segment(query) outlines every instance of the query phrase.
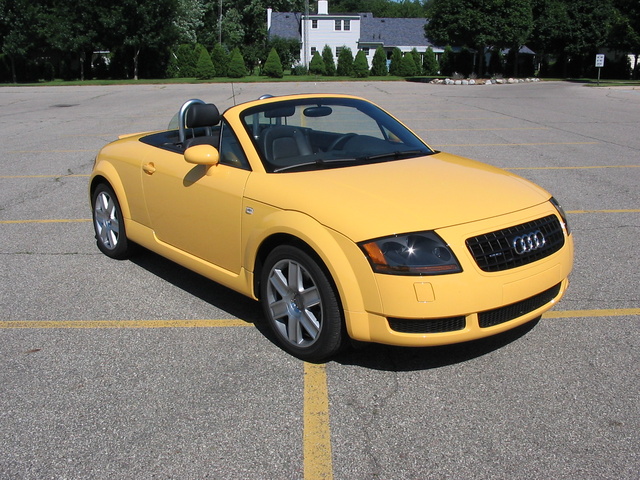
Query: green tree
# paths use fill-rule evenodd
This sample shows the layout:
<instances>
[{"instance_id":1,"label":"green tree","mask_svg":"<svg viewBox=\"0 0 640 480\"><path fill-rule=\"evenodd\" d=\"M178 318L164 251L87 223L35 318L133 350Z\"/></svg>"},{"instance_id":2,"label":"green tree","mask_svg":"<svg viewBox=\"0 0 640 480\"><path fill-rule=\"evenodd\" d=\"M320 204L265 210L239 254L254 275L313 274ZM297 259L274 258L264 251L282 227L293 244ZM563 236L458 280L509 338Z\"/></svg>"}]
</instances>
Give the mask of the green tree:
<instances>
[{"instance_id":1,"label":"green tree","mask_svg":"<svg viewBox=\"0 0 640 480\"><path fill-rule=\"evenodd\" d=\"M369 76L369 68L367 59L365 54L363 50L359 50L356 55L353 65L353 76L357 78L365 78Z\"/></svg>"},{"instance_id":2,"label":"green tree","mask_svg":"<svg viewBox=\"0 0 640 480\"><path fill-rule=\"evenodd\" d=\"M172 21L177 33L177 41L181 43L187 43L194 44L198 42L197 33L204 25L205 6L203 0L177 0L176 14Z\"/></svg>"},{"instance_id":3,"label":"green tree","mask_svg":"<svg viewBox=\"0 0 640 480\"><path fill-rule=\"evenodd\" d=\"M425 32L428 38L436 44L465 46L482 53L486 45L507 46L518 45L518 49L528 39L533 27L531 0L462 0L455 2L448 0L431 0L428 9L429 22L425 26ZM484 55L476 55L479 60L478 73L483 74L483 61Z\"/></svg>"},{"instance_id":4,"label":"green tree","mask_svg":"<svg viewBox=\"0 0 640 480\"><path fill-rule=\"evenodd\" d=\"M338 57L337 68L337 75L342 76L351 76L353 68L353 64L354 58L351 50L349 47L343 46Z\"/></svg>"},{"instance_id":5,"label":"green tree","mask_svg":"<svg viewBox=\"0 0 640 480\"><path fill-rule=\"evenodd\" d=\"M202 47L200 50L199 58L198 58L196 70L196 77L202 80L206 80L214 78L216 74L215 68L209 53L206 48Z\"/></svg>"},{"instance_id":6,"label":"green tree","mask_svg":"<svg viewBox=\"0 0 640 480\"><path fill-rule=\"evenodd\" d=\"M272 48L266 61L264 65L263 73L268 76L272 78L283 78L283 70L281 61L276 49Z\"/></svg>"},{"instance_id":7,"label":"green tree","mask_svg":"<svg viewBox=\"0 0 640 480\"><path fill-rule=\"evenodd\" d=\"M388 74L386 53L383 47L379 46L376 50L372 61L371 76L387 76Z\"/></svg>"},{"instance_id":8,"label":"green tree","mask_svg":"<svg viewBox=\"0 0 640 480\"><path fill-rule=\"evenodd\" d=\"M395 47L392 52L389 68L389 74L395 76L402 76L401 65L403 56L402 52L399 48Z\"/></svg>"},{"instance_id":9,"label":"green tree","mask_svg":"<svg viewBox=\"0 0 640 480\"><path fill-rule=\"evenodd\" d=\"M109 8L104 9L102 21L105 29L110 32L106 39L112 41L111 45L128 47L133 63L133 78L137 80L139 75L140 57L143 51L168 49L169 46L175 44L177 37L177 31L174 25L165 19L174 17L177 11L177 0L155 0L151 2L140 2L136 0L121 0Z\"/></svg>"},{"instance_id":10,"label":"green tree","mask_svg":"<svg viewBox=\"0 0 640 480\"><path fill-rule=\"evenodd\" d=\"M454 74L455 68L455 58L453 50L451 46L447 45L444 50L440 62L440 74L446 76L450 76Z\"/></svg>"},{"instance_id":11,"label":"green tree","mask_svg":"<svg viewBox=\"0 0 640 480\"><path fill-rule=\"evenodd\" d=\"M403 56L401 60L400 67L398 71L398 75L406 77L415 76L417 72L417 67L413 56L410 52L406 52Z\"/></svg>"},{"instance_id":12,"label":"green tree","mask_svg":"<svg viewBox=\"0 0 640 480\"><path fill-rule=\"evenodd\" d=\"M281 60L283 70L288 70L299 60L301 44L297 39L289 39L278 37L269 38L268 46L275 48Z\"/></svg>"},{"instance_id":13,"label":"green tree","mask_svg":"<svg viewBox=\"0 0 640 480\"><path fill-rule=\"evenodd\" d=\"M225 49L220 43L216 43L213 48L211 54L212 61L215 69L218 76L226 76L228 68L229 60L229 55Z\"/></svg>"},{"instance_id":14,"label":"green tree","mask_svg":"<svg viewBox=\"0 0 640 480\"><path fill-rule=\"evenodd\" d=\"M314 75L324 75L325 71L325 65L323 60L320 54L316 51L313 56L309 65L309 72Z\"/></svg>"},{"instance_id":15,"label":"green tree","mask_svg":"<svg viewBox=\"0 0 640 480\"><path fill-rule=\"evenodd\" d=\"M415 47L410 52L413 57L414 62L416 67L416 71L415 75L418 75L422 73L422 58L420 54Z\"/></svg>"},{"instance_id":16,"label":"green tree","mask_svg":"<svg viewBox=\"0 0 640 480\"><path fill-rule=\"evenodd\" d=\"M423 57L423 63L422 68L424 74L429 76L438 75L439 71L439 66L437 61L436 56L432 48L428 47Z\"/></svg>"},{"instance_id":17,"label":"green tree","mask_svg":"<svg viewBox=\"0 0 640 480\"><path fill-rule=\"evenodd\" d=\"M196 76L196 70L198 59L194 45L188 44L181 44L170 55L167 70L167 76L171 78L190 78Z\"/></svg>"},{"instance_id":18,"label":"green tree","mask_svg":"<svg viewBox=\"0 0 640 480\"><path fill-rule=\"evenodd\" d=\"M232 51L230 57L227 75L232 78L241 78L247 75L247 69L245 65L244 59L241 53L239 48L235 47Z\"/></svg>"},{"instance_id":19,"label":"green tree","mask_svg":"<svg viewBox=\"0 0 640 480\"><path fill-rule=\"evenodd\" d=\"M3 2L1 15L2 23L2 29L0 39L2 53L6 55L9 59L12 81L14 83L18 82L17 67L17 63L22 60L26 60L27 55L35 49L38 42L38 40L33 31L33 26L37 24L39 9L37 5L27 0L13 0L15 1Z\"/></svg>"},{"instance_id":20,"label":"green tree","mask_svg":"<svg viewBox=\"0 0 640 480\"><path fill-rule=\"evenodd\" d=\"M328 45L325 45L322 52L322 57L324 64L324 74L327 76L335 76L336 72L336 67L332 50Z\"/></svg>"}]
</instances>

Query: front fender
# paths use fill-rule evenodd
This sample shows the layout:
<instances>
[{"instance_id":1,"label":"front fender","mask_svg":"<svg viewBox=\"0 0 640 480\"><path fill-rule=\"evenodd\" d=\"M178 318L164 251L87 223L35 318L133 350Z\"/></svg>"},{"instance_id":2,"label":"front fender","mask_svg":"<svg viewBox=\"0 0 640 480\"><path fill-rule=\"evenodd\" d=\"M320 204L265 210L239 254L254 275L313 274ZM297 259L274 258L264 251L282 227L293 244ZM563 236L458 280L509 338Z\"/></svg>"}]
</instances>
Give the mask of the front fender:
<instances>
[{"instance_id":1,"label":"front fender","mask_svg":"<svg viewBox=\"0 0 640 480\"><path fill-rule=\"evenodd\" d=\"M142 190L142 164L144 159L148 154L148 146L136 140L119 140L106 146L100 151L93 169L90 184L90 196L100 177L104 178L112 187L119 201L125 220L132 220L143 225L149 226L150 224Z\"/></svg>"},{"instance_id":2,"label":"front fender","mask_svg":"<svg viewBox=\"0 0 640 480\"><path fill-rule=\"evenodd\" d=\"M252 271L256 275L260 275L260 271L255 271L258 263L258 255L262 247L274 236L283 234L294 237L308 245L322 261L330 273L338 291L345 314L348 329L351 331L350 312L378 311L382 308L376 282L370 266L364 255L355 243L339 233L324 226L311 217L300 212L284 210L247 200L244 210L243 237L245 257L243 261L246 269Z\"/></svg>"}]
</instances>

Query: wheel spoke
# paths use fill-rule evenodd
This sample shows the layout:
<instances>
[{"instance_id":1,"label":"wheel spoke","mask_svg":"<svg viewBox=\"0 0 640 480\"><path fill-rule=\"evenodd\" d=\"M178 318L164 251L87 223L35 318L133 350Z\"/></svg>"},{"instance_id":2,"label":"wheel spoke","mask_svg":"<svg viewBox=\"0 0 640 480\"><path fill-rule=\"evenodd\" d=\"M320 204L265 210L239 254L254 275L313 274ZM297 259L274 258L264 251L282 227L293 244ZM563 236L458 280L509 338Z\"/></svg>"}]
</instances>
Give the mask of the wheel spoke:
<instances>
[{"instance_id":1,"label":"wheel spoke","mask_svg":"<svg viewBox=\"0 0 640 480\"><path fill-rule=\"evenodd\" d=\"M280 269L274 269L270 277L269 281L272 286L281 297L285 297L289 294L290 290L288 285L287 280Z\"/></svg>"},{"instance_id":2,"label":"wheel spoke","mask_svg":"<svg viewBox=\"0 0 640 480\"><path fill-rule=\"evenodd\" d=\"M288 337L289 341L297 345L301 344L303 339L302 335L301 324L298 320L297 316L290 315L288 319L287 329Z\"/></svg>"},{"instance_id":3,"label":"wheel spoke","mask_svg":"<svg viewBox=\"0 0 640 480\"><path fill-rule=\"evenodd\" d=\"M318 321L311 311L305 309L300 316L298 324L301 328L305 330L306 332L311 338L313 341L317 337L320 329L320 325Z\"/></svg>"},{"instance_id":4,"label":"wheel spoke","mask_svg":"<svg viewBox=\"0 0 640 480\"><path fill-rule=\"evenodd\" d=\"M301 267L298 263L290 261L288 267L288 285L290 290L296 292L302 292L304 287L303 286L303 272Z\"/></svg>"},{"instance_id":5,"label":"wheel spoke","mask_svg":"<svg viewBox=\"0 0 640 480\"><path fill-rule=\"evenodd\" d=\"M279 319L286 316L288 313L288 303L283 300L279 300L270 304L270 308L274 319Z\"/></svg>"},{"instance_id":6,"label":"wheel spoke","mask_svg":"<svg viewBox=\"0 0 640 480\"><path fill-rule=\"evenodd\" d=\"M307 289L301 292L300 298L302 299L302 305L299 306L302 308L307 309L314 306L319 305L321 301L318 288L315 286Z\"/></svg>"}]
</instances>

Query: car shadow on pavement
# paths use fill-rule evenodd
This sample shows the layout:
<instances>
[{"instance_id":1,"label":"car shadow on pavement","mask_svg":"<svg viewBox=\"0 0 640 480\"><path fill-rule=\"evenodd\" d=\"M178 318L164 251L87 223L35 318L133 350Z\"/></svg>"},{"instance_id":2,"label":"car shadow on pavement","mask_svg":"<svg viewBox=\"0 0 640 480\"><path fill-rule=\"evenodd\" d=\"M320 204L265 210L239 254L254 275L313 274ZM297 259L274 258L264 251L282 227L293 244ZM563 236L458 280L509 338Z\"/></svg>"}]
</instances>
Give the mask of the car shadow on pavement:
<instances>
[{"instance_id":1,"label":"car shadow on pavement","mask_svg":"<svg viewBox=\"0 0 640 480\"><path fill-rule=\"evenodd\" d=\"M433 369L464 362L493 352L519 339L533 329L538 324L539 318L521 326L500 334L478 340L450 345L433 347L400 347L376 344L365 344L349 350L334 359L339 364L359 366L375 370L390 371L409 371Z\"/></svg>"},{"instance_id":2,"label":"car shadow on pavement","mask_svg":"<svg viewBox=\"0 0 640 480\"><path fill-rule=\"evenodd\" d=\"M252 324L260 323L262 319L262 311L258 302L227 288L150 251L139 246L138 252L129 260L133 263L171 284L229 314L226 318L234 317Z\"/></svg>"},{"instance_id":3,"label":"car shadow on pavement","mask_svg":"<svg viewBox=\"0 0 640 480\"><path fill-rule=\"evenodd\" d=\"M539 321L535 320L522 326L498 335L475 341L439 347L400 347L376 344L362 344L358 342L350 348L328 361L340 364L359 366L370 369L386 371L408 371L432 369L464 362L482 356L499 349L527 334ZM262 335L276 347L280 348L273 334L266 323L259 303L181 266L146 249L140 248L132 258L131 262L169 283L238 319L255 325Z\"/></svg>"}]
</instances>

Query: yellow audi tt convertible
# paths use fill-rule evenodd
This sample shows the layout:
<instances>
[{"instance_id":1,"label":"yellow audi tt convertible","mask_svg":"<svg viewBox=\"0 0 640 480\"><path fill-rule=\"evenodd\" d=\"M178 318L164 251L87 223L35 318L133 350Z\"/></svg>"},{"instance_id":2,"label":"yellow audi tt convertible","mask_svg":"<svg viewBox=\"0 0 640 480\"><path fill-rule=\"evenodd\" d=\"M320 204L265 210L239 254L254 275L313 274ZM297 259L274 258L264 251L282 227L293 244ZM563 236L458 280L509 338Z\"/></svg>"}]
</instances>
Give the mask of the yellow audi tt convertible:
<instances>
[{"instance_id":1,"label":"yellow audi tt convertible","mask_svg":"<svg viewBox=\"0 0 640 480\"><path fill-rule=\"evenodd\" d=\"M124 136L103 148L96 159L90 181L90 197L98 249L112 258L125 259L137 243L210 279L261 302L268 323L282 347L299 358L316 362L330 357L350 340L406 346L433 346L468 341L500 333L540 317L564 295L573 263L573 240L562 207L548 192L524 179L491 166L432 149L392 115L364 99L343 95L295 95L268 97L231 107L221 114L216 106L196 99L184 103L167 130Z\"/></svg>"}]
</instances>

